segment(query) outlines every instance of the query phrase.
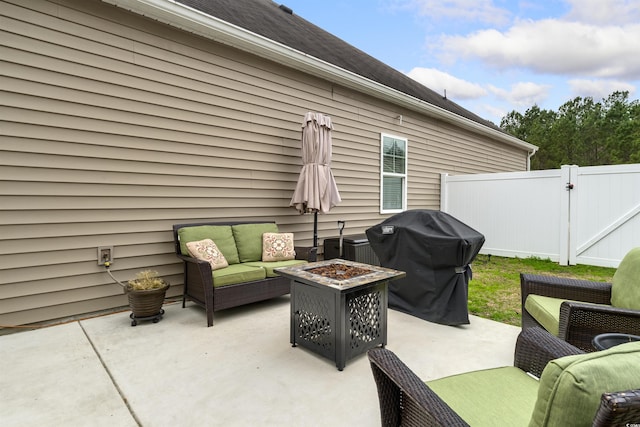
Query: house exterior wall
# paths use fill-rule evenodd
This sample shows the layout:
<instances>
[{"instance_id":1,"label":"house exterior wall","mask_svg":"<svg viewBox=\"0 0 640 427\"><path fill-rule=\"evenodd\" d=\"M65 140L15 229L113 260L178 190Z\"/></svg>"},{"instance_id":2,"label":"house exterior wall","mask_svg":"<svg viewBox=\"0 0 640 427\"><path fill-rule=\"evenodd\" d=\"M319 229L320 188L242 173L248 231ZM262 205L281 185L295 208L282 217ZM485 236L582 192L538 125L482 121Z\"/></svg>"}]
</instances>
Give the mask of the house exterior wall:
<instances>
[{"instance_id":1,"label":"house exterior wall","mask_svg":"<svg viewBox=\"0 0 640 427\"><path fill-rule=\"evenodd\" d=\"M526 170L527 152L379 100L96 1L84 0L0 0L0 243L0 325L17 325L43 321L127 305L122 290L97 263L97 246L114 246L113 274L123 282L142 269L154 269L171 282L170 297L182 294L182 267L174 255L171 228L174 223L207 220L275 220L283 231L295 232L298 244L312 244L312 215L300 216L288 205L300 170L300 126L305 111L318 111L333 117L333 171L344 202L326 215L319 215L319 240L337 235L336 220L346 220L346 234L359 233L384 219L379 213L379 176L380 132L409 138L408 208L439 209L440 173L461 174Z\"/></svg>"}]
</instances>

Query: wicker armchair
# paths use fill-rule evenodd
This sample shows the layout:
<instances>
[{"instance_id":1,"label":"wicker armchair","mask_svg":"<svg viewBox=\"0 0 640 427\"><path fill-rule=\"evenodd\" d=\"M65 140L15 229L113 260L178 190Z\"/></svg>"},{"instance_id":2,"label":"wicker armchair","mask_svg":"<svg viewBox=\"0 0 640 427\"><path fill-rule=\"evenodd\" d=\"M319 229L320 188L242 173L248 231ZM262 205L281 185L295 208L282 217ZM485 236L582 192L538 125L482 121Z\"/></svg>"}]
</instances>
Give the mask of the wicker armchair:
<instances>
[{"instance_id":1,"label":"wicker armchair","mask_svg":"<svg viewBox=\"0 0 640 427\"><path fill-rule=\"evenodd\" d=\"M585 351L595 351L592 341L595 336L604 333L615 333L638 334L640 330L640 311L611 306L612 283L595 282L550 276L521 274L522 328L537 327L544 327L525 308L527 297L531 294L566 300L560 306L558 330L558 337Z\"/></svg>"},{"instance_id":2,"label":"wicker armchair","mask_svg":"<svg viewBox=\"0 0 640 427\"><path fill-rule=\"evenodd\" d=\"M469 426L445 401L420 379L392 352L385 349L377 348L369 351L368 355L378 392L382 426ZM583 353L581 350L559 339L540 328L530 328L522 331L517 340L515 352L514 366L539 377L548 362L556 358ZM623 426L640 420L640 389L621 392L603 393L600 404L593 421L593 426ZM499 411L514 401L506 394L490 396L495 402L495 408ZM463 396L469 402L473 399L474 395ZM496 419L494 425L500 425L502 420ZM466 392L462 388L459 393ZM512 390L504 390L508 394Z\"/></svg>"}]
</instances>

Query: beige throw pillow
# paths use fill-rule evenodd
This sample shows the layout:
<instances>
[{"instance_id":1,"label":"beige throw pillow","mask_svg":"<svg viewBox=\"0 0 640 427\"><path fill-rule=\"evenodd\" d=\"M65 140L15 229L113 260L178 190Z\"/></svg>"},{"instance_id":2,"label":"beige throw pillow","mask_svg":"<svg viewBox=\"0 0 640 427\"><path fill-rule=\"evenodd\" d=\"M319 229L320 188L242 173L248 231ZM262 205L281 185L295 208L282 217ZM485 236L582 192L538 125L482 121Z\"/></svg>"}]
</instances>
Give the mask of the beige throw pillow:
<instances>
[{"instance_id":1,"label":"beige throw pillow","mask_svg":"<svg viewBox=\"0 0 640 427\"><path fill-rule=\"evenodd\" d=\"M210 263L212 270L220 269L228 266L228 262L222 253L211 239L205 239L198 241L194 241L186 243L187 248L191 256L198 259L204 260Z\"/></svg>"},{"instance_id":2,"label":"beige throw pillow","mask_svg":"<svg viewBox=\"0 0 640 427\"><path fill-rule=\"evenodd\" d=\"M262 261L268 262L290 260L295 259L294 241L294 237L293 233L274 233L268 232L263 234L263 246Z\"/></svg>"}]
</instances>

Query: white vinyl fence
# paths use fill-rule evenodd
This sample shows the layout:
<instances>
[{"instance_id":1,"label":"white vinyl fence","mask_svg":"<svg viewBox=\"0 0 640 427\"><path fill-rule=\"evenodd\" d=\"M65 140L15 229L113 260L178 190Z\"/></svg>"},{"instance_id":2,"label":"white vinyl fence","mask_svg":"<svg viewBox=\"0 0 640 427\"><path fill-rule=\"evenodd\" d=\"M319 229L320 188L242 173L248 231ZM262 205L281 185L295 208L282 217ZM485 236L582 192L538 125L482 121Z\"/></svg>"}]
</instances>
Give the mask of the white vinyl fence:
<instances>
[{"instance_id":1,"label":"white vinyl fence","mask_svg":"<svg viewBox=\"0 0 640 427\"><path fill-rule=\"evenodd\" d=\"M480 253L511 257L527 257L534 256L557 261L563 265L583 264L612 267L617 267L622 258L631 248L640 246L640 164L589 167L565 166L557 170L450 176L444 173L441 178L441 210L450 214L483 234L486 241Z\"/></svg>"}]
</instances>

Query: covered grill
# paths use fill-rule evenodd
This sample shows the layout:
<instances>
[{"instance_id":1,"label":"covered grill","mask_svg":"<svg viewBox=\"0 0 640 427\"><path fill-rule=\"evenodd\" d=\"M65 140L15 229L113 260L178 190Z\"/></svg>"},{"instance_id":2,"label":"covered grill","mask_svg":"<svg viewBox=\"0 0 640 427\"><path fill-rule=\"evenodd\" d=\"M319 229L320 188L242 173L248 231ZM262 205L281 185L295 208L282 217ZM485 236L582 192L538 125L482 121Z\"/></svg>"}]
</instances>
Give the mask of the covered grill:
<instances>
[{"instance_id":1,"label":"covered grill","mask_svg":"<svg viewBox=\"0 0 640 427\"><path fill-rule=\"evenodd\" d=\"M406 277L389 283L389 307L432 322L448 325L468 324L468 283L471 278L470 263L475 259L485 240L483 235L450 215L441 211L427 210L411 210L394 215L381 223L366 230L367 237L382 266L406 272Z\"/></svg>"}]
</instances>

